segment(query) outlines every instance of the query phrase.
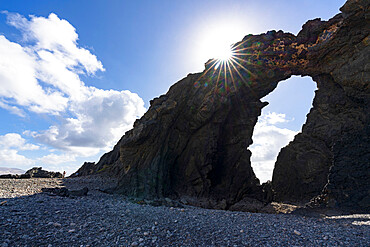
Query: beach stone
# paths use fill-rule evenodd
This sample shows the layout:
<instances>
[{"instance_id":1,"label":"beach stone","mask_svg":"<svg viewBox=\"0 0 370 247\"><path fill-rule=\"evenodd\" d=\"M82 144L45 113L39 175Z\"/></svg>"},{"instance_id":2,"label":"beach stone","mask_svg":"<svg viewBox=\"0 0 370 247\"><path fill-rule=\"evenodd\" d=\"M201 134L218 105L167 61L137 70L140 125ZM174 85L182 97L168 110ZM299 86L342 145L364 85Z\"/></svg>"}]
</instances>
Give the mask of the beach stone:
<instances>
[{"instance_id":1,"label":"beach stone","mask_svg":"<svg viewBox=\"0 0 370 247\"><path fill-rule=\"evenodd\" d=\"M62 225L59 223L53 223L53 226L57 227L61 227Z\"/></svg>"}]
</instances>

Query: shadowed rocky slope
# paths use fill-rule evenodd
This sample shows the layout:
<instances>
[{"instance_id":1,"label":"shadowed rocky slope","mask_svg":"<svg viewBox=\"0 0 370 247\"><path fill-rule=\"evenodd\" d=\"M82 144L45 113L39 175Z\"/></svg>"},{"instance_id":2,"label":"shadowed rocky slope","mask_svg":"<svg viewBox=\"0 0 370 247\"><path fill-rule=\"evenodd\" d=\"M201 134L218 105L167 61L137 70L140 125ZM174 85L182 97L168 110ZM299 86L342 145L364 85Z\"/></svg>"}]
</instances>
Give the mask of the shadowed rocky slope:
<instances>
[{"instance_id":1,"label":"shadowed rocky slope","mask_svg":"<svg viewBox=\"0 0 370 247\"><path fill-rule=\"evenodd\" d=\"M342 13L325 22L317 19L306 22L297 36L279 31L272 31L259 35L248 35L234 46L235 57L227 64L212 60L208 61L204 73L192 74L173 85L166 94L152 100L150 108L143 117L135 122L134 128L126 133L112 151L104 155L97 164L86 164L77 172L81 175L101 172L117 176L120 180L116 191L131 196L147 198L170 197L185 198L193 204L213 208L231 208L237 203L255 201L266 202L271 200L268 189L271 185L260 185L251 167L249 146L252 142L253 129L262 108L268 104L259 100L275 89L278 83L294 75L311 76L318 86L312 108L302 130L289 145L280 151L273 174L272 187L277 201L297 201L304 202L314 197L320 205L350 207L354 210L369 210L370 201L369 164L369 101L370 97L369 80L370 60L369 37L369 0L349 0L341 9Z\"/></svg>"}]
</instances>

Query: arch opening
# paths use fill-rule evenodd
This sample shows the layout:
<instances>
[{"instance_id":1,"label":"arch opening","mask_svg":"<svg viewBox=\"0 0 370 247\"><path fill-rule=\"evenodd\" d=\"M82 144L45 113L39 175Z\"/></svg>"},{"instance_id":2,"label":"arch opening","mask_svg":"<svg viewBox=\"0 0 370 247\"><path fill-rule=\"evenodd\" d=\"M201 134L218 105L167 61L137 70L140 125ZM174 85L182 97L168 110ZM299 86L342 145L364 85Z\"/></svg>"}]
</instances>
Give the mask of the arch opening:
<instances>
[{"instance_id":1,"label":"arch opening","mask_svg":"<svg viewBox=\"0 0 370 247\"><path fill-rule=\"evenodd\" d=\"M306 122L306 117L312 107L314 97L317 86L311 77L305 76L305 77L294 76L284 81L279 82L278 86L269 94L260 100L270 103L263 108L253 132L252 138L253 143L248 149L252 152L251 161L251 165L257 178L263 183L269 180L271 181L274 167L277 157L281 149L294 139L295 135L301 132L303 124Z\"/></svg>"}]
</instances>

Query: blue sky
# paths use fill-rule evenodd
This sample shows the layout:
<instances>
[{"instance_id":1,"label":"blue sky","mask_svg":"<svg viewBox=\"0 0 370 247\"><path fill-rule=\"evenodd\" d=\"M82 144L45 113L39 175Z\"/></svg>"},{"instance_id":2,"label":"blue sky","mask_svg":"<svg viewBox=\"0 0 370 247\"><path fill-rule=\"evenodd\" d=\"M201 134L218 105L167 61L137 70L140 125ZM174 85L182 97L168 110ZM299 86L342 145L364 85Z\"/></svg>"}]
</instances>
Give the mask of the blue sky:
<instances>
[{"instance_id":1,"label":"blue sky","mask_svg":"<svg viewBox=\"0 0 370 247\"><path fill-rule=\"evenodd\" d=\"M165 93L172 84L191 73L203 71L205 62L215 54L220 47L240 40L249 33L256 34L274 29L297 33L307 20L319 17L326 20L336 14L345 1L332 0L232 1L205 0L201 1L60 1L8 1L0 0L0 54L0 166L28 169L33 166L42 166L46 169L73 172L85 161L97 161L102 153L109 151L126 130L130 129L134 120L145 112L150 99ZM256 144L253 148L257 174L262 180L266 180L271 172L271 165L280 145L285 145L300 128L310 107L315 86L309 78L294 78L287 82L282 82L276 92L265 99L271 102L265 109L259 125L261 130L256 132ZM262 147L265 131L277 133L275 146Z\"/></svg>"}]
</instances>

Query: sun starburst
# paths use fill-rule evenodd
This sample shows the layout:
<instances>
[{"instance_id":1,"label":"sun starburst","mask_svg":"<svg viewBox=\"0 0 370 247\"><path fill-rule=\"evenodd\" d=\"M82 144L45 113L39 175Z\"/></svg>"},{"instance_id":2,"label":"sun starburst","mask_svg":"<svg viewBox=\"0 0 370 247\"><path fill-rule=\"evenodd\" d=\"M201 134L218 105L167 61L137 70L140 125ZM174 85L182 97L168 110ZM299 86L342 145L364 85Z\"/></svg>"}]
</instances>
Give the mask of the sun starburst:
<instances>
[{"instance_id":1,"label":"sun starburst","mask_svg":"<svg viewBox=\"0 0 370 247\"><path fill-rule=\"evenodd\" d=\"M208 61L206 65L206 69L200 77L196 83L198 87L202 78L207 75L207 79L203 86L207 86L211 83L215 83L214 88L215 93L227 94L228 92L237 90L238 87L243 84L250 86L251 83L250 78L254 76L253 72L249 70L246 66L249 62L246 58L248 56L252 56L246 51L250 48L243 48L242 42L237 45L230 46L224 49L220 49L220 51L214 55L215 58Z\"/></svg>"}]
</instances>

